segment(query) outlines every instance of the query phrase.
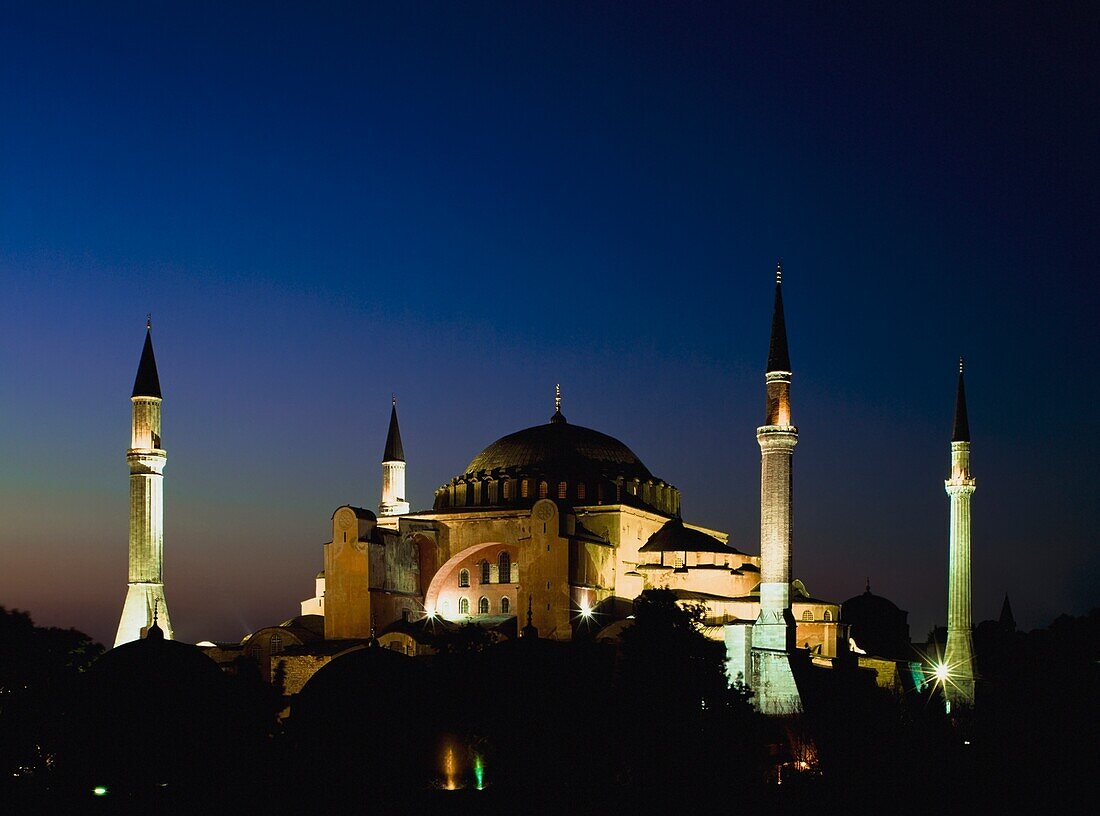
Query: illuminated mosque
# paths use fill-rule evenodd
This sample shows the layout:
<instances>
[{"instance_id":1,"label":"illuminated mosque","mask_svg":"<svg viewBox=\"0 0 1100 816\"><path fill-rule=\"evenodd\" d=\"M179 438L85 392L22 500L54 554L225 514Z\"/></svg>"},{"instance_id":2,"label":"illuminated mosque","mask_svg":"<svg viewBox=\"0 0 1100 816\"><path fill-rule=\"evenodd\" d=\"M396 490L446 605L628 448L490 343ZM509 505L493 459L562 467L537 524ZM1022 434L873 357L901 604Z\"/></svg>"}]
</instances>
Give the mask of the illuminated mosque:
<instances>
[{"instance_id":1,"label":"illuminated mosque","mask_svg":"<svg viewBox=\"0 0 1100 816\"><path fill-rule=\"evenodd\" d=\"M678 601L704 607L704 633L725 643L729 678L752 687L757 707L777 714L801 708L797 676L808 665L827 669L839 660L876 670L879 685L901 687L910 682L905 613L869 592L842 604L815 597L791 574L793 455L798 440L790 391L792 373L783 308L781 268L777 268L772 324L765 376L765 418L755 432L761 451L761 553L744 553L725 533L683 519L676 486L651 472L633 450L612 436L567 421L559 389L548 422L505 435L474 456L461 472L436 489L431 509L414 511L405 490L406 460L394 398L382 458L382 489L377 511L348 504L335 509L313 597L301 602L300 615L279 625L262 628L235 644L201 643L209 656L224 666L244 657L258 663L262 675L293 695L322 667L341 655L370 645L412 656L431 654L436 632L470 623L493 630L500 637L567 641L582 637L613 642L631 622L632 603L645 589L671 589ZM171 637L161 566L163 555L161 483L165 455L160 442L160 389L149 333L134 390L134 441L131 451L131 582L116 644L142 637L159 608L161 627ZM946 483L952 506L951 588L948 650L961 671L971 677L969 542L969 439L960 367L951 479ZM892 634L876 655L850 637L885 625Z\"/></svg>"}]
</instances>

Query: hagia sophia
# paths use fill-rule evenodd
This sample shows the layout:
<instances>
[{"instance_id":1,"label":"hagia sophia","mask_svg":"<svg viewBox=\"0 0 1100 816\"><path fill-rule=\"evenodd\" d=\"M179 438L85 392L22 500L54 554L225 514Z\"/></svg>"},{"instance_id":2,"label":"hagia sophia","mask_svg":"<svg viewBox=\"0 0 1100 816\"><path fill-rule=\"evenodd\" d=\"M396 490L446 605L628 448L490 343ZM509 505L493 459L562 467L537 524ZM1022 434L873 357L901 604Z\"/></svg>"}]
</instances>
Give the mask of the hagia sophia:
<instances>
[{"instance_id":1,"label":"hagia sophia","mask_svg":"<svg viewBox=\"0 0 1100 816\"><path fill-rule=\"evenodd\" d=\"M382 491L376 510L346 504L331 515L331 540L323 545L312 597L301 601L298 616L257 630L237 643L200 642L207 656L227 669L241 659L254 661L264 678L292 697L328 666L364 648L380 648L412 658L433 654L436 633L472 624L502 640L537 638L549 641L592 639L613 644L631 624L633 603L645 590L670 589L678 602L703 608L703 633L726 646L728 679L751 687L758 710L783 714L801 708L800 677L841 663L874 672L878 685L899 690L921 686L926 675L911 646L905 611L870 591L841 603L811 594L812 576L792 575L793 458L798 439L791 393L792 372L783 307L782 269L777 267L771 333L764 375L765 419L755 431L761 452L760 551L755 555L735 547L727 533L695 524L681 515L680 493L672 483L650 471L633 449L608 434L568 422L558 388L549 421L500 437L436 490L431 508L416 510L405 490L407 464L394 397L381 459ZM130 580L115 646L143 638L155 624L158 637L173 638L163 578L163 470L167 458L161 438L159 381L149 325L132 397ZM947 699L957 704L973 703L974 677L970 609L970 505L969 436L962 368L960 362L948 492L951 518L947 664L953 676Z\"/></svg>"}]
</instances>

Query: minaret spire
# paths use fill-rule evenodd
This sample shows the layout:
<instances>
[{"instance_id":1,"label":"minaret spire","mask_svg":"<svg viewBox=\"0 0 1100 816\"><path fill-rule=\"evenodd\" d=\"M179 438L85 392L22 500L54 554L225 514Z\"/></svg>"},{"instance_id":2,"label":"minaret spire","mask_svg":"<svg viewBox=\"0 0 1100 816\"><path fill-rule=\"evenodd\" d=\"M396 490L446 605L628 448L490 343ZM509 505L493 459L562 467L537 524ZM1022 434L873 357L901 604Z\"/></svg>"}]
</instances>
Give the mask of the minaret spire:
<instances>
[{"instance_id":1,"label":"minaret spire","mask_svg":"<svg viewBox=\"0 0 1100 816\"><path fill-rule=\"evenodd\" d=\"M391 413L382 462L382 483L381 500L379 506L381 517L394 517L410 513L410 506L405 497L405 475L406 463L396 409L397 400L395 393L391 398Z\"/></svg>"},{"instance_id":2,"label":"minaret spire","mask_svg":"<svg viewBox=\"0 0 1100 816\"><path fill-rule=\"evenodd\" d=\"M947 672L945 692L948 708L954 705L970 705L974 704L975 672L972 626L971 579L971 498L977 485L970 472L970 436L966 406L962 357L960 359L954 424L951 443L951 471L945 487L950 503L949 556L948 629L944 660Z\"/></svg>"},{"instance_id":3,"label":"minaret spire","mask_svg":"<svg viewBox=\"0 0 1100 816\"><path fill-rule=\"evenodd\" d=\"M790 384L792 378L782 300L782 263L777 265L774 307L766 373L766 402L765 423L756 433L761 452L761 485L760 536L761 558L760 611L751 633L751 665L744 673L755 692L754 703L760 710L770 714L788 714L801 709L801 699L791 666L795 627L790 601L792 534L792 470L793 450L798 441L798 433L791 420Z\"/></svg>"},{"instance_id":4,"label":"minaret spire","mask_svg":"<svg viewBox=\"0 0 1100 816\"><path fill-rule=\"evenodd\" d=\"M127 455L130 472L130 508L128 588L114 646L139 639L150 631L161 632L168 640L174 636L164 593L163 560L163 470L166 460L161 435L161 414L162 396L151 336L151 316L147 316L146 335L131 398L132 427L131 442Z\"/></svg>"}]
</instances>

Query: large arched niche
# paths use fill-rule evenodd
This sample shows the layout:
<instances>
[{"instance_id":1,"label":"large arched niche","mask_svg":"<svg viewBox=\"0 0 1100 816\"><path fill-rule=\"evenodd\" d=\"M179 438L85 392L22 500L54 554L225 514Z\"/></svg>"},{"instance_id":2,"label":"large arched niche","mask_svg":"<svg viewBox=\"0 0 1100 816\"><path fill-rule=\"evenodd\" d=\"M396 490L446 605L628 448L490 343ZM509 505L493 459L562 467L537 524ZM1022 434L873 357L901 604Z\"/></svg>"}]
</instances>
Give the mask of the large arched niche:
<instances>
[{"instance_id":1,"label":"large arched niche","mask_svg":"<svg viewBox=\"0 0 1100 816\"><path fill-rule=\"evenodd\" d=\"M424 609L429 614L435 614L450 620L484 617L478 611L481 598L489 598L489 616L515 615L518 601L518 579L519 549L518 545L499 542L485 542L464 549L447 560L433 576L424 597ZM501 553L507 553L511 567L510 574L502 578L499 567ZM480 565L483 560L489 564L490 582L483 582ZM464 569L469 571L469 586L460 586L459 574ZM460 602L463 597L468 601L469 613L460 612ZM506 597L508 601L507 609L502 611L502 601Z\"/></svg>"}]
</instances>

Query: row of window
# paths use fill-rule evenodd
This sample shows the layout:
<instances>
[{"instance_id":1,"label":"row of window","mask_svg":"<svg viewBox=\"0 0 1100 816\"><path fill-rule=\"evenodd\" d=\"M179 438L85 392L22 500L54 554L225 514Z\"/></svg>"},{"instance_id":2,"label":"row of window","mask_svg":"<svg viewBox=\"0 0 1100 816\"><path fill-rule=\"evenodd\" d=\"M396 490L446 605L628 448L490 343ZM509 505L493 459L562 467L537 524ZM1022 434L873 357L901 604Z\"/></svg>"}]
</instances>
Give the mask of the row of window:
<instances>
[{"instance_id":1,"label":"row of window","mask_svg":"<svg viewBox=\"0 0 1100 816\"><path fill-rule=\"evenodd\" d=\"M511 583L511 572L512 568L510 554L503 550L498 556L497 562L498 570L498 583ZM490 563L484 559L477 563L481 585L491 583L491 570ZM469 587L471 576L469 569L464 568L459 571L458 578L458 587Z\"/></svg>"},{"instance_id":2,"label":"row of window","mask_svg":"<svg viewBox=\"0 0 1100 816\"><path fill-rule=\"evenodd\" d=\"M815 618L812 610L807 609L802 612L802 621L813 621ZM832 614L831 610L825 610L823 614L823 621L828 622L832 622Z\"/></svg>"},{"instance_id":3,"label":"row of window","mask_svg":"<svg viewBox=\"0 0 1100 816\"><path fill-rule=\"evenodd\" d=\"M492 613L491 603L488 597L482 596L478 602L478 614L486 615ZM470 600L465 597L461 597L458 603L458 614L463 615L470 615ZM510 614L511 603L509 597L501 597L499 611L502 614ZM450 606L450 601L444 600L441 606L441 611L444 617L449 616L451 611Z\"/></svg>"}]
</instances>

